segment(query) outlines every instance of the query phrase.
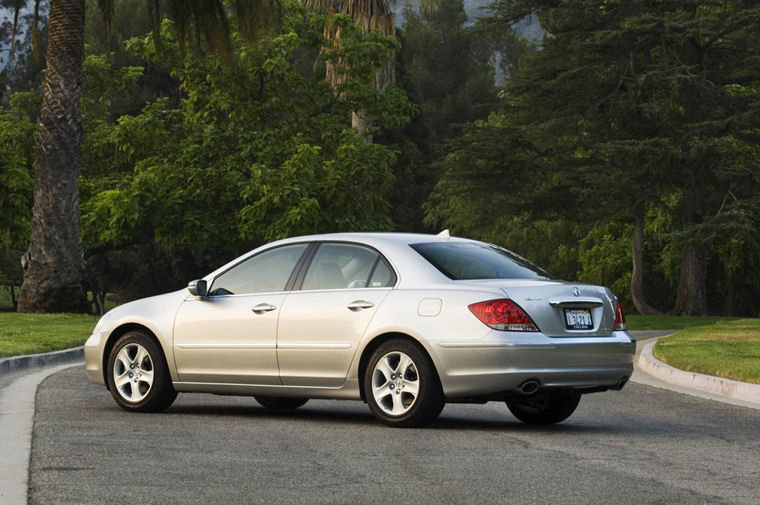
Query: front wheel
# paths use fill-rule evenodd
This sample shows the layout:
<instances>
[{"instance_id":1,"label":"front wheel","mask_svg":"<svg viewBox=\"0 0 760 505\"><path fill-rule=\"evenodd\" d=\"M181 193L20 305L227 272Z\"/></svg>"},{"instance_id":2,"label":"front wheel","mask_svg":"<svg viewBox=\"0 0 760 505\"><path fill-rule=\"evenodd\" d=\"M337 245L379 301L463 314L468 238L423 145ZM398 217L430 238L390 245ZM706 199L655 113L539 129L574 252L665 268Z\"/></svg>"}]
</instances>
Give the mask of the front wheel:
<instances>
[{"instance_id":1,"label":"front wheel","mask_svg":"<svg viewBox=\"0 0 760 505\"><path fill-rule=\"evenodd\" d=\"M167 365L162 351L154 340L141 331L130 331L119 338L110 352L107 367L107 378L110 391L117 404L127 411L146 412L157 412L168 408L178 396L172 385Z\"/></svg>"},{"instance_id":2,"label":"front wheel","mask_svg":"<svg viewBox=\"0 0 760 505\"><path fill-rule=\"evenodd\" d=\"M276 397L254 396L255 400L264 407L271 410L293 410L306 404L309 398L298 398Z\"/></svg>"},{"instance_id":3,"label":"front wheel","mask_svg":"<svg viewBox=\"0 0 760 505\"><path fill-rule=\"evenodd\" d=\"M580 400L580 395L576 393L563 395L541 394L530 398L510 400L506 401L506 404L511 413L521 421L528 424L532 424L545 425L558 423L568 418L576 409Z\"/></svg>"},{"instance_id":4,"label":"front wheel","mask_svg":"<svg viewBox=\"0 0 760 505\"><path fill-rule=\"evenodd\" d=\"M393 339L381 345L371 356L364 375L364 392L365 398L374 416L387 425L401 427L413 427L425 425L433 420L440 414L445 402L438 376L433 364L424 352L415 344L407 340Z\"/></svg>"}]
</instances>

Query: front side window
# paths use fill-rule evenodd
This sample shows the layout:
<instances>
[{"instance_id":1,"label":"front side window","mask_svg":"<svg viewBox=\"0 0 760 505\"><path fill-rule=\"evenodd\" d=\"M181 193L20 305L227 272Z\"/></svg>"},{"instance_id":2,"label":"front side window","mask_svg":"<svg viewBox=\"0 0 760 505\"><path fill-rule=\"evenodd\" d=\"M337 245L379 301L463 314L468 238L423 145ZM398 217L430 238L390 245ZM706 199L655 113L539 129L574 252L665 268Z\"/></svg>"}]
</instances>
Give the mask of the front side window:
<instances>
[{"instance_id":1,"label":"front side window","mask_svg":"<svg viewBox=\"0 0 760 505\"><path fill-rule=\"evenodd\" d=\"M370 287L383 287L388 286L392 276L384 261L377 252L369 248L352 244L326 243L320 245L310 265L303 282L302 290L361 288ZM377 270L379 265L388 271ZM377 271L378 275L373 274Z\"/></svg>"},{"instance_id":2,"label":"front side window","mask_svg":"<svg viewBox=\"0 0 760 505\"><path fill-rule=\"evenodd\" d=\"M548 273L520 256L500 247L483 243L461 242L428 242L424 243L412 244L411 247L445 275L453 280L486 279L552 279Z\"/></svg>"},{"instance_id":3,"label":"front side window","mask_svg":"<svg viewBox=\"0 0 760 505\"><path fill-rule=\"evenodd\" d=\"M233 267L216 278L213 283L209 295L211 296L237 294L245 294L284 291L289 278L294 268L309 244L294 244L267 250L254 256Z\"/></svg>"}]
</instances>

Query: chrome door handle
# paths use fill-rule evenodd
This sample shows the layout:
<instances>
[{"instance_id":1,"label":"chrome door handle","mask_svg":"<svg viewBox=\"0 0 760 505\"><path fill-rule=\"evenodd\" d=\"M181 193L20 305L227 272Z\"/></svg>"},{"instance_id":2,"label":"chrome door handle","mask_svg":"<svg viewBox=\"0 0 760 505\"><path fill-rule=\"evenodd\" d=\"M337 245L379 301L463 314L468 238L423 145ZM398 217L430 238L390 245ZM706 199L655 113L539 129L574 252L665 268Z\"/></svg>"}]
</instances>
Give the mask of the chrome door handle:
<instances>
[{"instance_id":1,"label":"chrome door handle","mask_svg":"<svg viewBox=\"0 0 760 505\"><path fill-rule=\"evenodd\" d=\"M357 300L352 302L347 305L347 308L353 311L357 311L363 309L371 308L374 307L374 303L362 300Z\"/></svg>"},{"instance_id":2,"label":"chrome door handle","mask_svg":"<svg viewBox=\"0 0 760 505\"><path fill-rule=\"evenodd\" d=\"M253 313L261 314L265 312L271 311L276 309L277 307L273 305L266 303L261 303L252 308Z\"/></svg>"}]
</instances>

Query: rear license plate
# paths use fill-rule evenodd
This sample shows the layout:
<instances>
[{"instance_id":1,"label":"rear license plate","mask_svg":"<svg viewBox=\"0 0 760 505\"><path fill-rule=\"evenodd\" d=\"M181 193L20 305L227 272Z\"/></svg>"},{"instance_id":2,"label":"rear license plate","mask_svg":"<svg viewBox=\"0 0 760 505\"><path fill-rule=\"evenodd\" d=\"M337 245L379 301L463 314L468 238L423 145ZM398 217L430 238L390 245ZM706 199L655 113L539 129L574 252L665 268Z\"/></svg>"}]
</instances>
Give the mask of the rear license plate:
<instances>
[{"instance_id":1,"label":"rear license plate","mask_svg":"<svg viewBox=\"0 0 760 505\"><path fill-rule=\"evenodd\" d=\"M593 329L593 323L591 314L589 309L564 309L565 315L566 328L572 330L582 330Z\"/></svg>"}]
</instances>

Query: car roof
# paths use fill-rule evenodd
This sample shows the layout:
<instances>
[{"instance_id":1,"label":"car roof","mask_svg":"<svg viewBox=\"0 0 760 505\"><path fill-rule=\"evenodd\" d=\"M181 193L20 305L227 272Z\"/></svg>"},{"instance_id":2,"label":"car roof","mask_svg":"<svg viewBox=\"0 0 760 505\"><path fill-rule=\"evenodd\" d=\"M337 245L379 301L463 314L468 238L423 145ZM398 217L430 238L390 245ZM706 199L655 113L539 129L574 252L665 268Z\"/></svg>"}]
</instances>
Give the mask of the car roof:
<instances>
[{"instance_id":1,"label":"car roof","mask_svg":"<svg viewBox=\"0 0 760 505\"><path fill-rule=\"evenodd\" d=\"M474 242L473 240L459 237L451 237L447 235L440 235L413 233L385 232L345 232L341 233L335 233L301 236L284 239L267 244L269 246L276 244L282 244L294 242L313 241L334 241L357 242L364 243L375 246L390 245L406 245L425 242L448 242L452 241L465 242Z\"/></svg>"},{"instance_id":2,"label":"car roof","mask_svg":"<svg viewBox=\"0 0 760 505\"><path fill-rule=\"evenodd\" d=\"M335 233L299 236L274 241L248 252L216 270L205 277L210 278L224 271L247 258L264 250L293 243L325 241L348 242L363 244L374 248L381 252L395 270L398 278L398 285L433 285L448 284L452 282L421 256L414 252L408 245L426 242L478 242L473 240L445 235L387 232L357 232L355 233Z\"/></svg>"}]
</instances>

